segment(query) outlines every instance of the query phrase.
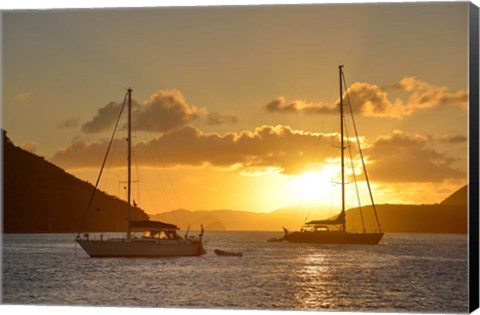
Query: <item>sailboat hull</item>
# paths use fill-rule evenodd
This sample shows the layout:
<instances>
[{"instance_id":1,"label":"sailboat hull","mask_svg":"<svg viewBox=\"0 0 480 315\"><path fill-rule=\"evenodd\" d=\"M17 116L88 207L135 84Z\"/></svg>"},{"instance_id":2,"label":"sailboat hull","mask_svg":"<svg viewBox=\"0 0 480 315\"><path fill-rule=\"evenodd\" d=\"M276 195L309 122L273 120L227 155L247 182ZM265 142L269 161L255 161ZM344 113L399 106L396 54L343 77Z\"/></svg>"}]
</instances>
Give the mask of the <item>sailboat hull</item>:
<instances>
[{"instance_id":1,"label":"sailboat hull","mask_svg":"<svg viewBox=\"0 0 480 315\"><path fill-rule=\"evenodd\" d=\"M383 237L384 233L352 233L337 231L339 232L329 231L314 231L312 232L295 232L289 233L284 236L284 240L294 243L308 243L331 244L369 244L374 245L378 244Z\"/></svg>"},{"instance_id":2,"label":"sailboat hull","mask_svg":"<svg viewBox=\"0 0 480 315\"><path fill-rule=\"evenodd\" d=\"M183 241L175 242L149 241L129 239L97 240L93 240L77 239L76 241L90 257L167 257L190 256L199 256L205 254L205 250L201 242L193 242Z\"/></svg>"}]
</instances>

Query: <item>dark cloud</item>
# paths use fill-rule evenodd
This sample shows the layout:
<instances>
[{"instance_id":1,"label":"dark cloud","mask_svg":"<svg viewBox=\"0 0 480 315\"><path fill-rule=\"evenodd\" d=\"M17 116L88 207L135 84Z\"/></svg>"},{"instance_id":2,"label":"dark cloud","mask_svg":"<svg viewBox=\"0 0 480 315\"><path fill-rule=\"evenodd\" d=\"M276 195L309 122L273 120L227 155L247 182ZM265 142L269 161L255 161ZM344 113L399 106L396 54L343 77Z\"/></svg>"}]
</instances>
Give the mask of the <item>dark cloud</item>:
<instances>
[{"instance_id":1,"label":"dark cloud","mask_svg":"<svg viewBox=\"0 0 480 315\"><path fill-rule=\"evenodd\" d=\"M438 152L428 146L428 138L420 135L412 134L407 134L400 131L395 131L389 135L378 138L372 146L365 150L367 158L370 163L368 167L368 171L372 181L385 182L440 182L449 179L454 179L465 178L466 174L462 171L453 168L452 163L456 160L446 155Z\"/></svg>"}]
</instances>

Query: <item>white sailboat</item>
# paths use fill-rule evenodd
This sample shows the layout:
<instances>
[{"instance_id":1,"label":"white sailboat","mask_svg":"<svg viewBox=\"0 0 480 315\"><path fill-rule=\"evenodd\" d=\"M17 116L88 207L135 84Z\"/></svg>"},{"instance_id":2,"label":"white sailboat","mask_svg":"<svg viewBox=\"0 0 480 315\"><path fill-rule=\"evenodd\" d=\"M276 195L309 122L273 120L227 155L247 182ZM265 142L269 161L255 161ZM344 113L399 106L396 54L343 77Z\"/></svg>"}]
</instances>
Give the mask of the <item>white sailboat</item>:
<instances>
[{"instance_id":1,"label":"white sailboat","mask_svg":"<svg viewBox=\"0 0 480 315\"><path fill-rule=\"evenodd\" d=\"M204 231L202 225L199 237L189 236L182 237L176 232L180 229L175 225L163 222L146 220L138 221L132 220L131 214L131 127L132 89L128 88L128 137L127 141L128 145L128 179L127 183L128 229L125 237L119 238L104 239L102 236L100 239L90 239L88 233L81 236L78 234L75 240L90 257L151 257L186 256L199 256L206 253L204 248L202 239ZM132 229L136 230L140 230L144 232L143 237L136 237L132 235Z\"/></svg>"}]
</instances>

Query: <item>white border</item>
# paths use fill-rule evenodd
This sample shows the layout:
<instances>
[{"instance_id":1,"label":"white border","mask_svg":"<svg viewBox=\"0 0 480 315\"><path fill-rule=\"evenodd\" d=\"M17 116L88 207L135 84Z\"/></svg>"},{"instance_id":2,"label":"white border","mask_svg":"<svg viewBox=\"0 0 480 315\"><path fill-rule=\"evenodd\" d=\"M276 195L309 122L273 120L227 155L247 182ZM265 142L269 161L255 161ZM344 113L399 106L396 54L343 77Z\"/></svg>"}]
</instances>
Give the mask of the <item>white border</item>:
<instances>
[{"instance_id":1,"label":"white border","mask_svg":"<svg viewBox=\"0 0 480 315\"><path fill-rule=\"evenodd\" d=\"M421 2L453 2L449 0L421 1L409 0L395 0L391 1L379 0L333 0L321 1L309 0L311 1L299 0L295 1L289 0L221 0L139 0L136 1L122 0L49 0L38 2L31 0L0 0L0 11L8 10L41 9L109 8L144 7L199 6L224 6L241 5L306 4L339 3L398 3ZM0 304L0 310L2 314L25 314L29 313L54 315L59 314L79 315L87 313L96 314L109 314L122 315L126 314L145 315L168 313L170 315L183 315L187 314L204 315L218 315L222 314L239 315L306 315L322 313L327 314L332 312L279 311L226 310L210 309L177 309L145 308L110 307L86 307L64 306L38 306L8 305ZM333 312L336 315L357 314L346 312ZM471 2L480 7L480 0L472 0ZM480 309L471 314L480 315ZM379 314L377 313L357 313L360 314ZM1 82L1 64L0 66L0 84ZM0 15L0 32L1 30L1 17ZM455 1L458 2L467 2L465 1Z\"/></svg>"}]
</instances>

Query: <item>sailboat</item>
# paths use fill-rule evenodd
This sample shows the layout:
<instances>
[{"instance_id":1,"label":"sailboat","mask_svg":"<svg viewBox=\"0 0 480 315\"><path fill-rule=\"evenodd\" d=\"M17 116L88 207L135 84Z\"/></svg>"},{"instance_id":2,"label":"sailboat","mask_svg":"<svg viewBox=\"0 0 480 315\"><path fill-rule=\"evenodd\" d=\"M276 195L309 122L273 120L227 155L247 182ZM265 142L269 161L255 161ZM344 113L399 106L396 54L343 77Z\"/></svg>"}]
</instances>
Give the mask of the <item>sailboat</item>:
<instances>
[{"instance_id":1,"label":"sailboat","mask_svg":"<svg viewBox=\"0 0 480 315\"><path fill-rule=\"evenodd\" d=\"M90 257L154 257L189 256L199 256L206 253L204 248L202 239L204 232L203 226L201 226L201 231L198 237L185 235L185 237L181 237L177 232L179 229L176 225L164 222L147 220L137 221L131 219L131 155L131 120L132 98L132 89L128 88L128 99L128 155L127 159L128 163L127 200L127 213L128 229L125 237L105 239L101 235L100 239L90 239L88 234L82 235L78 234L75 240ZM144 231L143 236L139 237L132 235L132 230L139 231ZM94 195L93 193L88 207L90 207ZM103 168L103 164L100 173L101 176ZM110 143L113 141L113 134Z\"/></svg>"},{"instance_id":2,"label":"sailboat","mask_svg":"<svg viewBox=\"0 0 480 315\"><path fill-rule=\"evenodd\" d=\"M343 87L345 82L343 71L343 65L339 65L340 99L340 139L341 143L340 147L341 151L341 186L342 190L341 197L341 211L335 218L323 220L313 220L308 222L302 227L301 231L290 232L284 228L284 236L282 240L294 243L310 243L333 244L378 244L384 235L381 228L372 194L363 156L358 138L358 133L356 136L370 198L377 223L377 230L374 232L366 232L364 227L363 233L355 233L347 231L347 226L345 208L345 158L344 115ZM352 119L354 124L353 113L350 108L352 115ZM357 133L356 126L354 131Z\"/></svg>"}]
</instances>

